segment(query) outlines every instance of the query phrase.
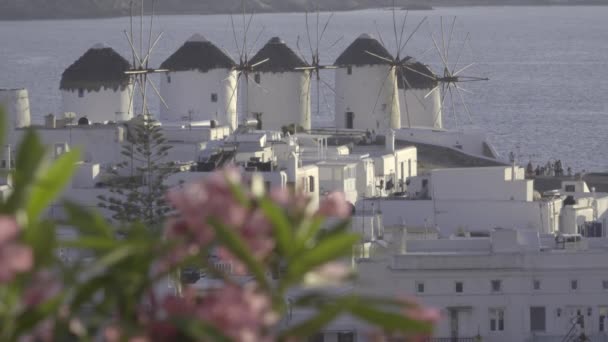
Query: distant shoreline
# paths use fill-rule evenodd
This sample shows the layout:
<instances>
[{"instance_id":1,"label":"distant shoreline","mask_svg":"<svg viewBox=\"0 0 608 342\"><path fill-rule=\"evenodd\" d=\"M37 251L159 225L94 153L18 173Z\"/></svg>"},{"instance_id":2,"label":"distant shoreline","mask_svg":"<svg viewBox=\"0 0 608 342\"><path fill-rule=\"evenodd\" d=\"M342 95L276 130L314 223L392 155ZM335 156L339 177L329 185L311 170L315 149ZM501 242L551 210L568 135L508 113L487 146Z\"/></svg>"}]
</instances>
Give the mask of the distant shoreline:
<instances>
[{"instance_id":1,"label":"distant shoreline","mask_svg":"<svg viewBox=\"0 0 608 342\"><path fill-rule=\"evenodd\" d=\"M592 0L587 3L553 3L549 4L543 3L532 4L520 3L500 4L490 3L486 4L472 3L466 0L456 3L444 3L432 5L432 8L399 8L400 11L427 12L442 8L471 7L608 7L608 2L597 2ZM17 21L75 20L100 19L112 19L129 17L129 14L119 13L114 14L97 14L73 16L68 15L64 16L59 15L57 16L31 15L23 16L2 16L0 13L0 21L8 22ZM234 14L234 12L227 11L207 12L185 11L157 11L155 15L161 15L165 16L174 15L190 15L194 16L223 15ZM376 9L379 10L391 8L389 7L360 7L360 8L324 10L320 12L349 12ZM256 14L306 13L300 9L291 11L287 10L271 11L255 11Z\"/></svg>"}]
</instances>

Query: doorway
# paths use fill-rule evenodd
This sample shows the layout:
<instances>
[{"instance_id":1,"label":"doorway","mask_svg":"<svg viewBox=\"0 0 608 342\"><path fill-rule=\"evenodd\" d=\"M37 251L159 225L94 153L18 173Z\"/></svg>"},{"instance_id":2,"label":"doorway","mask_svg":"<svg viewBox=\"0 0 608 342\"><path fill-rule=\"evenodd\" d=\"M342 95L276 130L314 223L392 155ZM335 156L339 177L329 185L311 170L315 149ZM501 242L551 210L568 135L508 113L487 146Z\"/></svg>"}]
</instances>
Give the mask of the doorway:
<instances>
[{"instance_id":1,"label":"doorway","mask_svg":"<svg viewBox=\"0 0 608 342\"><path fill-rule=\"evenodd\" d=\"M354 113L352 112L346 112L346 128L349 129L353 129L354 127Z\"/></svg>"}]
</instances>

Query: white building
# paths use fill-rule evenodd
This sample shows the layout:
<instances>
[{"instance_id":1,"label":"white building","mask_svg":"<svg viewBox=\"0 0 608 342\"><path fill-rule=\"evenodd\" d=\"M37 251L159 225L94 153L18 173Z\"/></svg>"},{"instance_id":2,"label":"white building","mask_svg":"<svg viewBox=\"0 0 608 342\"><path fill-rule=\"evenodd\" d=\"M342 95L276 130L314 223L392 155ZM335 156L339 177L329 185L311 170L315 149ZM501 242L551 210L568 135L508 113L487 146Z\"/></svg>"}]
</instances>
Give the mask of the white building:
<instances>
[{"instance_id":1,"label":"white building","mask_svg":"<svg viewBox=\"0 0 608 342\"><path fill-rule=\"evenodd\" d=\"M310 92L310 73L305 70L297 70L308 65L278 37L274 37L259 51L250 60L250 65L260 64L253 69L253 77L247 81L247 93L244 97L247 118L258 119L258 128L266 130L281 130L285 127L294 126L298 129L310 130L311 126Z\"/></svg>"},{"instance_id":2,"label":"white building","mask_svg":"<svg viewBox=\"0 0 608 342\"><path fill-rule=\"evenodd\" d=\"M160 86L160 92L167 105L161 103L160 120L164 122L190 122L215 120L219 125L228 125L234 130L238 125L237 110L237 74L234 68L234 61L219 48L199 34L195 34L184 43L180 48L161 64L161 68L170 70L167 74L161 75Z\"/></svg>"},{"instance_id":3,"label":"white building","mask_svg":"<svg viewBox=\"0 0 608 342\"><path fill-rule=\"evenodd\" d=\"M406 67L399 68L397 76L399 92L399 99L402 127L421 127L439 129L443 127L441 101L442 94L436 77L429 67L417 61L410 57L406 57Z\"/></svg>"},{"instance_id":4,"label":"white building","mask_svg":"<svg viewBox=\"0 0 608 342\"><path fill-rule=\"evenodd\" d=\"M369 129L379 132L383 132L389 128L397 129L401 127L397 81L395 69L388 60L393 61L393 56L375 39L365 33L354 41L337 59L334 64L338 68L335 72L335 128L341 128L365 130Z\"/></svg>"},{"instance_id":5,"label":"white building","mask_svg":"<svg viewBox=\"0 0 608 342\"><path fill-rule=\"evenodd\" d=\"M75 62L66 69L62 75L60 87L62 96L63 111L75 113L78 118L87 118L89 122L101 123L109 121L126 121L132 118L133 107L132 98L133 87L129 76L124 73L130 69L130 63L113 49L97 43Z\"/></svg>"},{"instance_id":6,"label":"white building","mask_svg":"<svg viewBox=\"0 0 608 342\"><path fill-rule=\"evenodd\" d=\"M487 232L496 227L526 229L549 234L559 230L560 212L565 196L534 196L533 181L524 179L524 168L499 166L497 167L438 169L425 174L409 178L406 197L367 199L358 204L358 207L370 207L373 202L377 208L381 208L385 225L406 224L412 226L437 228L442 237L458 234Z\"/></svg>"},{"instance_id":7,"label":"white building","mask_svg":"<svg viewBox=\"0 0 608 342\"><path fill-rule=\"evenodd\" d=\"M436 327L435 337L453 341L472 341L476 337L481 341L556 341L608 341L608 267L603 260L608 256L608 239L586 239L576 235L565 236L563 243L553 235L544 235L537 232L498 228L491 231L488 237L439 239L406 241L402 250L400 240L403 231L384 232L384 237L394 239L386 248L378 247L368 256L363 256L357 265L360 273L356 291L397 296L403 293L411 293L426 305L441 309L444 317ZM583 333L589 340L579 339Z\"/></svg>"}]
</instances>

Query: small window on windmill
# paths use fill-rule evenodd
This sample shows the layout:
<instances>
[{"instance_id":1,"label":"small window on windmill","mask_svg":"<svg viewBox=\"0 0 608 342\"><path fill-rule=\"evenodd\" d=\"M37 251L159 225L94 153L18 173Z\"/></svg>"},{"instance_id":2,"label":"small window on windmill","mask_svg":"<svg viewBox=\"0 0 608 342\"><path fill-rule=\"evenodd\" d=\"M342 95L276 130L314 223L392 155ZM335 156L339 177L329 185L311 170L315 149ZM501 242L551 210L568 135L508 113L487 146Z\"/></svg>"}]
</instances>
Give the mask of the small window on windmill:
<instances>
[{"instance_id":1,"label":"small window on windmill","mask_svg":"<svg viewBox=\"0 0 608 342\"><path fill-rule=\"evenodd\" d=\"M79 88L78 91L78 97L80 98L84 97L84 90L83 88Z\"/></svg>"},{"instance_id":2,"label":"small window on windmill","mask_svg":"<svg viewBox=\"0 0 608 342\"><path fill-rule=\"evenodd\" d=\"M255 83L260 84L261 82L261 75L258 73L257 72L254 76L254 79Z\"/></svg>"},{"instance_id":3,"label":"small window on windmill","mask_svg":"<svg viewBox=\"0 0 608 342\"><path fill-rule=\"evenodd\" d=\"M218 97L217 93L212 93L211 96L211 102L217 103L216 102L218 101Z\"/></svg>"},{"instance_id":4,"label":"small window on windmill","mask_svg":"<svg viewBox=\"0 0 608 342\"><path fill-rule=\"evenodd\" d=\"M352 66L348 66L347 69L347 73L348 75L352 75Z\"/></svg>"},{"instance_id":5,"label":"small window on windmill","mask_svg":"<svg viewBox=\"0 0 608 342\"><path fill-rule=\"evenodd\" d=\"M167 83L171 83L171 75L167 74L166 77Z\"/></svg>"},{"instance_id":6,"label":"small window on windmill","mask_svg":"<svg viewBox=\"0 0 608 342\"><path fill-rule=\"evenodd\" d=\"M382 106L382 111L385 112L387 111L387 104L383 103Z\"/></svg>"}]
</instances>

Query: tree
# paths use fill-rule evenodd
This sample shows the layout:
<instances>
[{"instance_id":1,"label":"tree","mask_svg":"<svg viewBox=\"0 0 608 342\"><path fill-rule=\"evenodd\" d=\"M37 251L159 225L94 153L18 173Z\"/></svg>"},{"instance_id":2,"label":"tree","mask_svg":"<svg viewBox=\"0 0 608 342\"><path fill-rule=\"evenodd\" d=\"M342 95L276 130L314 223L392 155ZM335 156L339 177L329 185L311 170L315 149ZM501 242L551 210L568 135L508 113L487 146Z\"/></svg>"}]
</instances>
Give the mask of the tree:
<instances>
[{"instance_id":1,"label":"tree","mask_svg":"<svg viewBox=\"0 0 608 342\"><path fill-rule=\"evenodd\" d=\"M153 229L163 222L170 209L165 198L167 187L164 183L168 176L176 171L175 163L167 161L168 152L172 147L168 145L163 133L162 128L157 121L150 117L141 115L127 123L127 142L123 144L121 154L125 159L110 171L110 178L108 183L110 196L98 196L100 201L99 206L112 212L112 218L122 224L140 221Z\"/></svg>"}]
</instances>

